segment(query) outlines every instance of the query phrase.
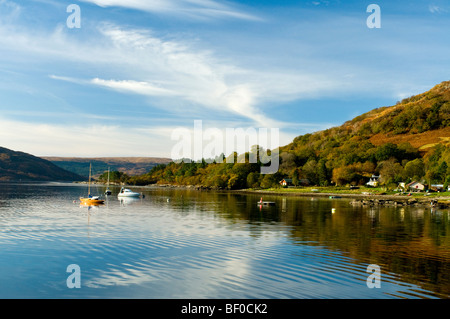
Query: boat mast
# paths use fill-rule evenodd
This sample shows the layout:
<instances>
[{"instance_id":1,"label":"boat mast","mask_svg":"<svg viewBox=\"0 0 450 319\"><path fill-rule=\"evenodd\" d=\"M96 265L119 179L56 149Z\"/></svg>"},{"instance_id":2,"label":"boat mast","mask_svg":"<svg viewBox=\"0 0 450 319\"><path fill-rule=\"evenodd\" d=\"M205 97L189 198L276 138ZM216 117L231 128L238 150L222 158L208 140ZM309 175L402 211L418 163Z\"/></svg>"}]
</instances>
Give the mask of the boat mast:
<instances>
[{"instance_id":1,"label":"boat mast","mask_svg":"<svg viewBox=\"0 0 450 319\"><path fill-rule=\"evenodd\" d=\"M88 198L90 195L90 188L91 174L91 164L90 162L89 174L88 189Z\"/></svg>"}]
</instances>

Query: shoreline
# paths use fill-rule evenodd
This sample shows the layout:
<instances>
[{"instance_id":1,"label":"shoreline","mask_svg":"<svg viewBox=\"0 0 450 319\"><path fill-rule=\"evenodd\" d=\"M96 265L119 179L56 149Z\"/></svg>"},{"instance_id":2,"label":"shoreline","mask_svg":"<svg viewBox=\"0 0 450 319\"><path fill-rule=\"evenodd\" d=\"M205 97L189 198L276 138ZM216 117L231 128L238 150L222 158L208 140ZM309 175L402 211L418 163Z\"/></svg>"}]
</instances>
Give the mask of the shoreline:
<instances>
[{"instance_id":1,"label":"shoreline","mask_svg":"<svg viewBox=\"0 0 450 319\"><path fill-rule=\"evenodd\" d=\"M179 189L199 191L213 191L236 194L240 194L290 197L299 197L328 198L333 197L354 200L350 203L354 205L366 205L373 206L377 205L392 206L418 206L422 207L427 206L429 207L450 208L450 196L441 197L432 195L419 197L396 194L375 194L371 193L367 194L357 193L309 192L289 192L265 190L242 189L236 190L232 190L212 189L207 187L196 185L182 185L160 184L161 185L151 184L153 185L142 186L140 187L151 188L163 188Z\"/></svg>"},{"instance_id":2,"label":"shoreline","mask_svg":"<svg viewBox=\"0 0 450 319\"><path fill-rule=\"evenodd\" d=\"M437 197L432 195L421 198L403 195L389 195L367 194L332 193L306 192L302 193L288 192L281 192L257 190L236 190L235 193L267 195L273 196L308 197L314 197L312 198L320 197L334 199L344 198L353 200L349 203L355 206L401 206L424 207L446 209L450 209L450 197Z\"/></svg>"}]
</instances>

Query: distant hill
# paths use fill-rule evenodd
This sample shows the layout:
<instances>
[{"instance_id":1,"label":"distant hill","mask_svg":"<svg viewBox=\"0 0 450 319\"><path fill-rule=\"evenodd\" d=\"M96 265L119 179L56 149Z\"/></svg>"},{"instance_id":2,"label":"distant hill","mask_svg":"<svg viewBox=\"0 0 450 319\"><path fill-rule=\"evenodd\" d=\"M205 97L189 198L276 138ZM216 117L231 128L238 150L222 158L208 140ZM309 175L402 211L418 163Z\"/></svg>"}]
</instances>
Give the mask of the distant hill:
<instances>
[{"instance_id":1,"label":"distant hill","mask_svg":"<svg viewBox=\"0 0 450 319\"><path fill-rule=\"evenodd\" d=\"M130 176L141 175L146 173L159 164L166 164L171 162L172 160L168 158L148 157L108 157L88 158L66 157L43 157L43 158L68 171L84 176L88 176L89 172L89 164L92 163L92 176L99 176L110 168L111 171L120 171Z\"/></svg>"},{"instance_id":2,"label":"distant hill","mask_svg":"<svg viewBox=\"0 0 450 319\"><path fill-rule=\"evenodd\" d=\"M80 181L85 179L82 176L63 169L44 159L22 152L14 151L6 148L0 147L0 181Z\"/></svg>"}]
</instances>

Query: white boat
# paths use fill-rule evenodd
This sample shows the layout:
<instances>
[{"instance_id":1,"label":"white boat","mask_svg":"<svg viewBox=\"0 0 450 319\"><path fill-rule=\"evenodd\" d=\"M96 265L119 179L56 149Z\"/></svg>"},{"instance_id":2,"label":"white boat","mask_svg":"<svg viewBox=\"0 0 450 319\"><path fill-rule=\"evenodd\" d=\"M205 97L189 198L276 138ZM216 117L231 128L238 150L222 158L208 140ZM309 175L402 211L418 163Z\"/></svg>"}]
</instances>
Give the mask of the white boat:
<instances>
[{"instance_id":1,"label":"white boat","mask_svg":"<svg viewBox=\"0 0 450 319\"><path fill-rule=\"evenodd\" d=\"M140 197L141 194L136 192L134 192L129 189L124 188L122 187L118 195L118 197Z\"/></svg>"}]
</instances>

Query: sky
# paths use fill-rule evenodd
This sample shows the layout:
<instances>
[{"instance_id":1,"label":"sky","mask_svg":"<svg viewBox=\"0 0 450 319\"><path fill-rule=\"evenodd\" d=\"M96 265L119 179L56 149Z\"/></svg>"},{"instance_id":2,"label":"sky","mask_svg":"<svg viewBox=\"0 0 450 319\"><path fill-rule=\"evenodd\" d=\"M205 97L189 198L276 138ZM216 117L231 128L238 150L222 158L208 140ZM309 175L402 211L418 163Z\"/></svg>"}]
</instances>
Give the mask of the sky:
<instances>
[{"instance_id":1,"label":"sky","mask_svg":"<svg viewBox=\"0 0 450 319\"><path fill-rule=\"evenodd\" d=\"M225 134L226 129L248 128L278 130L277 141L270 143L260 136L259 144L271 148L288 144L297 136L340 125L356 116L378 107L393 105L402 99L426 91L450 77L450 2L446 0L385 1L261 0L222 1L216 0L76 0L67 1L45 0L0 0L0 146L40 156L96 157L127 156L172 157L174 146L181 141L172 135L182 128L194 142L194 121L201 121L203 134L209 127ZM370 4L378 4L380 27L371 29L368 23L375 11L366 11ZM71 5L78 5L79 11L73 10Z\"/></svg>"}]
</instances>

